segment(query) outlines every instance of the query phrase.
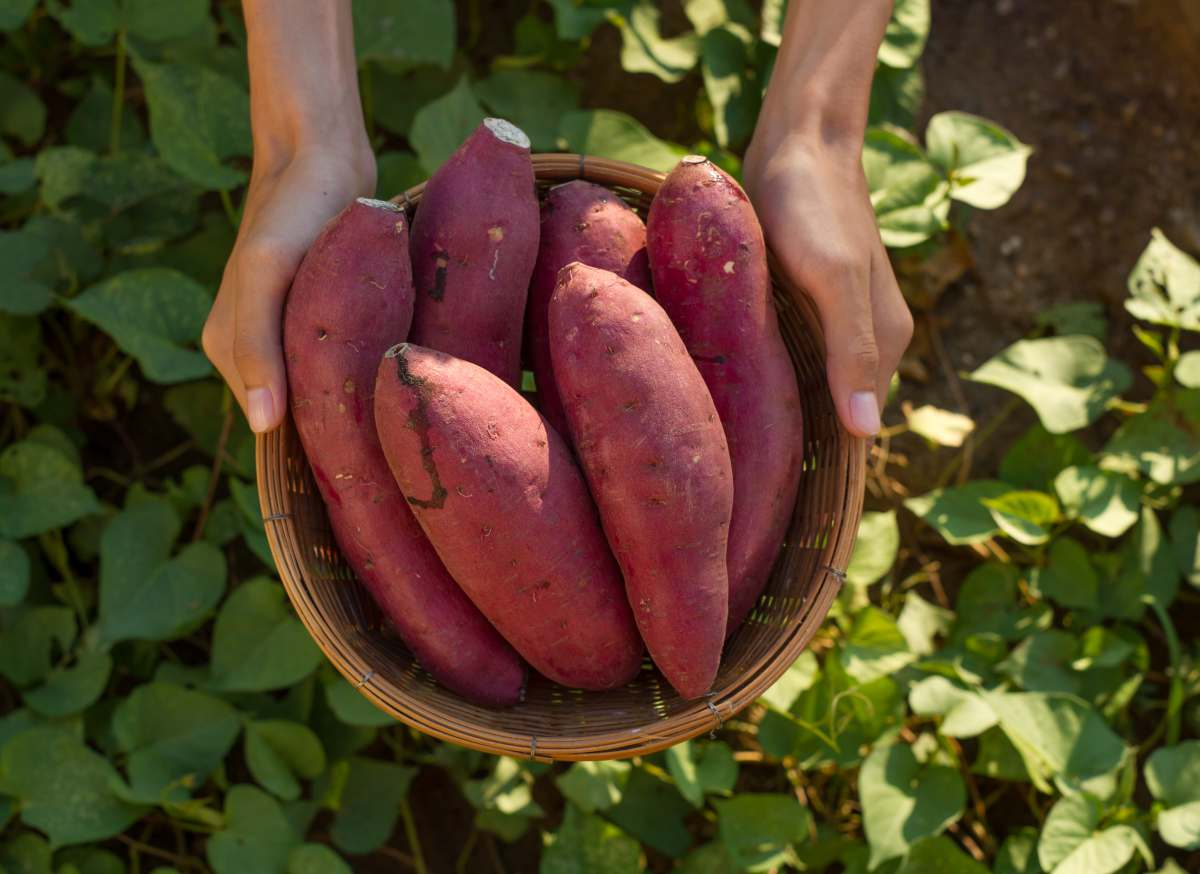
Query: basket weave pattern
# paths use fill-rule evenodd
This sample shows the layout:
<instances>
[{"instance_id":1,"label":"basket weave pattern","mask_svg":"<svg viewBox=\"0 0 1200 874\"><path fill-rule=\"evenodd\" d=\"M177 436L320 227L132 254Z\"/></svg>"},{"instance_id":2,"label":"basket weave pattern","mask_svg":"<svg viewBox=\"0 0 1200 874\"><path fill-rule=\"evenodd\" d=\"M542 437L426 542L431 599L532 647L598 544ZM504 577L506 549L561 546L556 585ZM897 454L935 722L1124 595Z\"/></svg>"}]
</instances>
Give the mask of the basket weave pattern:
<instances>
[{"instance_id":1,"label":"basket weave pattern","mask_svg":"<svg viewBox=\"0 0 1200 874\"><path fill-rule=\"evenodd\" d=\"M712 693L705 700L681 700L648 661L640 675L624 688L594 693L563 687L533 674L523 703L502 711L473 705L435 683L383 621L380 611L342 558L290 415L280 429L258 437L256 452L258 487L268 540L286 590L301 620L334 666L374 704L406 724L435 737L489 752L544 761L625 758L665 748L716 728L768 689L788 668L819 628L840 585L858 526L864 494L865 444L840 428L825 379L823 343L816 311L806 296L789 294L773 261L771 267L781 331L796 368L804 411L804 464L799 497L783 549L765 591L746 622L728 642ZM622 162L574 155L549 154L532 156L540 193L560 182L581 178L610 188L644 216L662 180L662 174ZM411 212L420 201L421 185L395 199Z\"/></svg>"}]
</instances>

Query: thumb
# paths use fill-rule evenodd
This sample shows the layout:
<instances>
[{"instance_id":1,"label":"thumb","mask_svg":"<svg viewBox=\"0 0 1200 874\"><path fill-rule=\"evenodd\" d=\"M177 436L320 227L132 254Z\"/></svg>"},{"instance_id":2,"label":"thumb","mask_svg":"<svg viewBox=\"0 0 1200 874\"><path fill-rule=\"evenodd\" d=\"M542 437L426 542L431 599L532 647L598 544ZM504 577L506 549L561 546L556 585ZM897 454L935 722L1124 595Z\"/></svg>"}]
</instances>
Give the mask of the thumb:
<instances>
[{"instance_id":1,"label":"thumb","mask_svg":"<svg viewBox=\"0 0 1200 874\"><path fill-rule=\"evenodd\" d=\"M259 433L271 430L281 423L286 408L287 394L286 376L281 347L282 310L288 287L297 266L297 259L284 249L251 243L238 256L233 355L233 363L245 387L245 402L247 419L252 430Z\"/></svg>"},{"instance_id":2,"label":"thumb","mask_svg":"<svg viewBox=\"0 0 1200 874\"><path fill-rule=\"evenodd\" d=\"M847 281L844 286L822 296L828 304L820 309L826 336L828 381L839 418L848 431L860 437L869 437L877 433L881 426L879 402L877 394L879 375L879 351L874 329L868 280L864 276L862 288L854 287L854 281Z\"/></svg>"}]
</instances>

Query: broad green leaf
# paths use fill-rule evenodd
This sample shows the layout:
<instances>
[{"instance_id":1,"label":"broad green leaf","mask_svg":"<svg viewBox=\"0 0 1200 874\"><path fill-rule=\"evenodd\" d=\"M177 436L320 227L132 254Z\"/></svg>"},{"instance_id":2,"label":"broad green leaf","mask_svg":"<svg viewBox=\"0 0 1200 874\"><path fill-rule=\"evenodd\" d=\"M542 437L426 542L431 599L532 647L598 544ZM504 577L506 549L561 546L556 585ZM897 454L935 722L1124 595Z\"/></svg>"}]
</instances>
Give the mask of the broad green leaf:
<instances>
[{"instance_id":1,"label":"broad green leaf","mask_svg":"<svg viewBox=\"0 0 1200 874\"><path fill-rule=\"evenodd\" d=\"M518 837L527 830L530 819L544 815L544 810L533 800L532 789L534 777L530 770L513 758L499 757L490 773L482 779L461 783L464 796L478 811L477 822L486 823L489 830L499 834L514 833ZM573 794L564 793L569 800L588 797L598 799L603 789L588 780L567 782ZM614 768L610 772L628 772L627 763L626 768ZM573 777L581 777L581 772L574 772Z\"/></svg>"},{"instance_id":2,"label":"broad green leaf","mask_svg":"<svg viewBox=\"0 0 1200 874\"><path fill-rule=\"evenodd\" d=\"M677 874L731 874L740 870L724 845L718 841L713 841L702 845L690 852L679 863L673 871Z\"/></svg>"},{"instance_id":3,"label":"broad green leaf","mask_svg":"<svg viewBox=\"0 0 1200 874\"><path fill-rule=\"evenodd\" d=\"M846 574L847 582L857 585L869 585L877 581L890 571L895 561L899 546L899 532L894 509L884 512L867 512L863 514Z\"/></svg>"},{"instance_id":4,"label":"broad green leaf","mask_svg":"<svg viewBox=\"0 0 1200 874\"><path fill-rule=\"evenodd\" d=\"M276 571L273 554L267 541L260 503L256 486L231 476L228 481L233 500L239 511L240 528L243 538L250 549L272 572Z\"/></svg>"},{"instance_id":5,"label":"broad green leaf","mask_svg":"<svg viewBox=\"0 0 1200 874\"><path fill-rule=\"evenodd\" d=\"M690 31L680 36L668 39L662 37L660 31L660 12L657 5L649 0L633 0L633 4L626 15L617 17L616 22L622 36L621 65L628 73L649 73L668 83L680 82L696 65L700 55L700 40L696 33Z\"/></svg>"},{"instance_id":6,"label":"broad green leaf","mask_svg":"<svg viewBox=\"0 0 1200 874\"><path fill-rule=\"evenodd\" d=\"M107 526L101 540L100 612L100 634L107 644L129 639L164 640L174 638L196 627L216 606L225 588L226 565L222 554L208 543L189 543L172 558L171 551L180 530L180 521L168 503L160 499L135 505L117 515Z\"/></svg>"},{"instance_id":7,"label":"broad green leaf","mask_svg":"<svg viewBox=\"0 0 1200 874\"><path fill-rule=\"evenodd\" d=\"M981 696L943 676L933 675L914 683L909 693L909 703L914 713L923 716L937 715L943 717L939 732L949 737L968 738L981 734L998 723L998 718L993 710Z\"/></svg>"},{"instance_id":8,"label":"broad green leaf","mask_svg":"<svg viewBox=\"0 0 1200 874\"><path fill-rule=\"evenodd\" d=\"M282 588L271 580L259 577L242 584L231 593L222 606L214 626L212 649L212 687L222 691L264 691L293 685L311 673L322 660L321 654L298 619L290 614Z\"/></svg>"},{"instance_id":9,"label":"broad green leaf","mask_svg":"<svg viewBox=\"0 0 1200 874\"><path fill-rule=\"evenodd\" d=\"M1101 599L1100 609L1109 615L1133 619L1141 618L1143 605L1150 600L1156 601L1164 607L1169 606L1175 598L1178 588L1178 568L1155 512L1148 507L1143 507L1140 519L1131 536L1124 541L1120 555L1121 560L1115 585L1109 585L1105 597Z\"/></svg>"},{"instance_id":10,"label":"broad green leaf","mask_svg":"<svg viewBox=\"0 0 1200 874\"><path fill-rule=\"evenodd\" d=\"M896 0L891 19L888 24L883 41L878 51L879 61L892 67L901 68L913 67L923 52L930 28L931 16L929 0Z\"/></svg>"},{"instance_id":11,"label":"broad green leaf","mask_svg":"<svg viewBox=\"0 0 1200 874\"><path fill-rule=\"evenodd\" d=\"M463 76L452 90L443 96L427 104L416 113L409 136L410 141L425 170L431 175L449 158L478 126L485 116L485 112L476 100L467 77Z\"/></svg>"},{"instance_id":12,"label":"broad green leaf","mask_svg":"<svg viewBox=\"0 0 1200 874\"><path fill-rule=\"evenodd\" d=\"M559 133L564 140L568 151L620 160L665 172L670 170L686 152L682 148L657 138L639 122L630 116L611 110L583 110L566 113L560 122Z\"/></svg>"},{"instance_id":13,"label":"broad green leaf","mask_svg":"<svg viewBox=\"0 0 1200 874\"><path fill-rule=\"evenodd\" d=\"M1189 388L1200 388L1200 351L1191 351L1183 354L1177 363L1174 372L1176 380L1183 386Z\"/></svg>"},{"instance_id":14,"label":"broad green leaf","mask_svg":"<svg viewBox=\"0 0 1200 874\"><path fill-rule=\"evenodd\" d=\"M1001 482L992 480L976 480L961 486L938 489L921 496L907 499L904 506L938 531L950 545L960 545L984 541L1001 531L988 508L982 504L984 500L999 497L1011 491L1010 487Z\"/></svg>"},{"instance_id":15,"label":"broad green leaf","mask_svg":"<svg viewBox=\"0 0 1200 874\"><path fill-rule=\"evenodd\" d=\"M684 820L695 811L678 792L673 784L649 773L646 769L634 767L623 790L621 802L604 813L605 817L635 839L669 857L678 858L684 855L693 841Z\"/></svg>"},{"instance_id":16,"label":"broad green leaf","mask_svg":"<svg viewBox=\"0 0 1200 874\"><path fill-rule=\"evenodd\" d=\"M14 31L23 25L36 4L38 0L3 0L0 4L0 31Z\"/></svg>"},{"instance_id":17,"label":"broad green leaf","mask_svg":"<svg viewBox=\"0 0 1200 874\"><path fill-rule=\"evenodd\" d=\"M322 844L308 843L293 848L288 858L286 874L353 874L351 867L333 850Z\"/></svg>"},{"instance_id":18,"label":"broad green leaf","mask_svg":"<svg viewBox=\"0 0 1200 874\"><path fill-rule=\"evenodd\" d=\"M863 814L863 825L871 850L871 867L893 858L905 855L918 840L939 834L962 815L966 800L966 789L957 770L944 764L920 764L911 747L902 743L876 748L863 764L859 779L859 790Z\"/></svg>"},{"instance_id":19,"label":"broad green leaf","mask_svg":"<svg viewBox=\"0 0 1200 874\"><path fill-rule=\"evenodd\" d=\"M328 705L338 719L348 725L364 727L381 727L395 724L396 720L390 715L377 707L364 695L340 676L323 685L324 691Z\"/></svg>"},{"instance_id":20,"label":"broad green leaf","mask_svg":"<svg viewBox=\"0 0 1200 874\"><path fill-rule=\"evenodd\" d=\"M375 196L380 199L388 199L401 194L426 179L427 175L414 154L406 151L392 151L380 154L377 159L377 183Z\"/></svg>"},{"instance_id":21,"label":"broad green leaf","mask_svg":"<svg viewBox=\"0 0 1200 874\"><path fill-rule=\"evenodd\" d=\"M372 852L387 842L395 826L401 801L405 798L412 780L416 775L418 769L382 761L356 757L349 760L348 769L331 832L334 843L343 851L360 854Z\"/></svg>"},{"instance_id":22,"label":"broad green leaf","mask_svg":"<svg viewBox=\"0 0 1200 874\"><path fill-rule=\"evenodd\" d=\"M1038 491L1015 491L981 501L991 513L994 520L1003 532L1018 542L1027 545L1037 545L1046 542L1050 536L1050 527L1059 519L1060 511L1057 503L1052 496Z\"/></svg>"},{"instance_id":23,"label":"broad green leaf","mask_svg":"<svg viewBox=\"0 0 1200 874\"><path fill-rule=\"evenodd\" d=\"M1078 642L1072 634L1055 629L1036 632L1021 642L997 668L1018 687L1031 692L1058 692L1077 695L1080 690L1080 679L1072 667L1077 651Z\"/></svg>"},{"instance_id":24,"label":"broad green leaf","mask_svg":"<svg viewBox=\"0 0 1200 874\"><path fill-rule=\"evenodd\" d=\"M1196 331L1200 329L1200 263L1171 243L1159 228L1152 231L1152 240L1143 252L1128 278L1129 299L1125 302L1126 309L1136 318L1154 323Z\"/></svg>"},{"instance_id":25,"label":"broad green leaf","mask_svg":"<svg viewBox=\"0 0 1200 874\"><path fill-rule=\"evenodd\" d=\"M999 780L1028 783L1031 778L1020 753L1000 728L991 728L979 736L979 747L971 769L973 773Z\"/></svg>"},{"instance_id":26,"label":"broad green leaf","mask_svg":"<svg viewBox=\"0 0 1200 874\"><path fill-rule=\"evenodd\" d=\"M286 801L292 801L299 797L301 788L297 778L314 779L325 769L325 755L319 740L307 726L285 720L264 720L247 723L245 735L245 747L247 764L256 781L269 791Z\"/></svg>"},{"instance_id":27,"label":"broad green leaf","mask_svg":"<svg viewBox=\"0 0 1200 874\"><path fill-rule=\"evenodd\" d=\"M562 39L573 41L586 38L603 22L607 20L608 10L600 6L591 5L587 0L548 0L554 11L557 35Z\"/></svg>"},{"instance_id":28,"label":"broad green leaf","mask_svg":"<svg viewBox=\"0 0 1200 874\"><path fill-rule=\"evenodd\" d=\"M556 778L555 783L564 796L586 814L611 808L620 802L625 785L629 778L631 767L626 761L581 761L573 763L567 771ZM681 786L680 791L687 796Z\"/></svg>"},{"instance_id":29,"label":"broad green leaf","mask_svg":"<svg viewBox=\"0 0 1200 874\"><path fill-rule=\"evenodd\" d=\"M10 740L0 751L0 788L20 800L20 817L25 824L43 831L54 846L105 840L123 832L144 815L146 809L125 802L114 789L120 785L120 777L111 764L65 730L49 726L29 730Z\"/></svg>"},{"instance_id":30,"label":"broad green leaf","mask_svg":"<svg viewBox=\"0 0 1200 874\"><path fill-rule=\"evenodd\" d=\"M97 701L107 686L112 667L112 661L108 653L94 651L81 654L72 665L55 669L48 674L44 684L24 692L24 703L33 710L48 717L63 717L80 712Z\"/></svg>"},{"instance_id":31,"label":"broad green leaf","mask_svg":"<svg viewBox=\"0 0 1200 874\"><path fill-rule=\"evenodd\" d=\"M1170 747L1160 747L1149 757L1144 768L1146 784L1154 798L1163 803L1166 808L1158 813L1157 828L1164 841L1173 846L1188 850L1200 849L1200 741L1192 740Z\"/></svg>"},{"instance_id":32,"label":"broad green leaf","mask_svg":"<svg viewBox=\"0 0 1200 874\"><path fill-rule=\"evenodd\" d=\"M761 696L760 700L779 710L788 710L802 692L811 687L816 680L819 672L819 667L815 657L810 650L804 650L783 675Z\"/></svg>"},{"instance_id":33,"label":"broad green leaf","mask_svg":"<svg viewBox=\"0 0 1200 874\"><path fill-rule=\"evenodd\" d=\"M1041 594L1066 607L1086 609L1093 609L1099 606L1099 576L1091 563L1087 552L1079 542L1067 537L1058 537L1049 548L1047 565L1035 574L1036 585Z\"/></svg>"},{"instance_id":34,"label":"broad green leaf","mask_svg":"<svg viewBox=\"0 0 1200 874\"><path fill-rule=\"evenodd\" d=\"M179 39L189 36L207 23L210 6L205 0L176 0L168 5L156 0L124 0L124 22L131 35L152 42L162 42Z\"/></svg>"},{"instance_id":35,"label":"broad green leaf","mask_svg":"<svg viewBox=\"0 0 1200 874\"><path fill-rule=\"evenodd\" d=\"M1051 329L1057 334L1062 335L1082 334L1092 336L1103 342L1107 335L1107 321L1103 304L1098 301L1071 301L1051 306L1035 314L1035 322L1039 327Z\"/></svg>"},{"instance_id":36,"label":"broad green leaf","mask_svg":"<svg viewBox=\"0 0 1200 874\"><path fill-rule=\"evenodd\" d=\"M568 804L562 824L555 833L546 835L539 870L540 874L591 874L602 871L608 874L637 874L642 871L641 852L637 843L617 827L595 815L584 813Z\"/></svg>"},{"instance_id":37,"label":"broad green leaf","mask_svg":"<svg viewBox=\"0 0 1200 874\"><path fill-rule=\"evenodd\" d=\"M156 681L139 686L119 704L113 716L113 734L120 750L129 757L126 765L134 795L151 804L166 797L176 801L188 798L190 789L199 788L227 755L241 729L239 715L233 707L218 698L170 683Z\"/></svg>"},{"instance_id":38,"label":"broad green leaf","mask_svg":"<svg viewBox=\"0 0 1200 874\"><path fill-rule=\"evenodd\" d=\"M894 248L918 245L942 230L945 226L949 210L948 184L919 147L896 130L887 128L869 128L866 134L863 159L871 200L885 245Z\"/></svg>"},{"instance_id":39,"label":"broad green leaf","mask_svg":"<svg viewBox=\"0 0 1200 874\"><path fill-rule=\"evenodd\" d=\"M0 312L18 316L35 315L50 305L53 300L53 290L34 274L49 255L49 244L44 238L22 231L0 231L0 262L6 267L6 280L0 287Z\"/></svg>"},{"instance_id":40,"label":"broad green leaf","mask_svg":"<svg viewBox=\"0 0 1200 874\"><path fill-rule=\"evenodd\" d=\"M808 835L810 819L809 811L799 803L794 795L745 792L728 799L715 801L719 837L729 856L741 871L769 871L794 860L793 846L804 841Z\"/></svg>"},{"instance_id":41,"label":"broad green leaf","mask_svg":"<svg viewBox=\"0 0 1200 874\"><path fill-rule=\"evenodd\" d=\"M0 70L0 134L14 137L25 147L32 147L41 139L45 129L46 109L40 97L24 83L4 70Z\"/></svg>"},{"instance_id":42,"label":"broad green leaf","mask_svg":"<svg viewBox=\"0 0 1200 874\"><path fill-rule=\"evenodd\" d=\"M563 115L579 107L579 95L577 87L566 78L541 71L500 69L473 85L475 96L495 115L508 119L519 126L530 138L533 151L553 151L557 149L559 123Z\"/></svg>"},{"instance_id":43,"label":"broad green leaf","mask_svg":"<svg viewBox=\"0 0 1200 874\"><path fill-rule=\"evenodd\" d=\"M46 393L47 377L39 362L42 348L40 323L35 318L13 317L0 313L0 403L14 403L24 407L34 407L41 403Z\"/></svg>"},{"instance_id":44,"label":"broad green leaf","mask_svg":"<svg viewBox=\"0 0 1200 874\"><path fill-rule=\"evenodd\" d=\"M1090 530L1109 538L1119 538L1137 521L1141 490L1137 482L1124 475L1089 465L1080 467L1073 466L1065 469L1055 478L1054 486L1065 511L1070 515L1078 517Z\"/></svg>"},{"instance_id":45,"label":"broad green leaf","mask_svg":"<svg viewBox=\"0 0 1200 874\"><path fill-rule=\"evenodd\" d=\"M895 619L877 607L869 606L855 614L841 653L841 660L848 674L863 683L894 674L916 659L916 654L908 649L907 642L897 626Z\"/></svg>"},{"instance_id":46,"label":"broad green leaf","mask_svg":"<svg viewBox=\"0 0 1200 874\"><path fill-rule=\"evenodd\" d=\"M1027 161L1032 150L1008 131L991 121L971 114L951 111L939 113L931 118L926 130L926 143L930 160L937 164L951 181L950 197L981 209L996 209L1007 203L1024 181Z\"/></svg>"},{"instance_id":47,"label":"broad green leaf","mask_svg":"<svg viewBox=\"0 0 1200 874\"><path fill-rule=\"evenodd\" d=\"M389 0L354 0L352 5L356 48L360 61L374 60L411 65L430 64L447 68L452 62L455 44L455 8L452 0L408 0L402 7Z\"/></svg>"},{"instance_id":48,"label":"broad green leaf","mask_svg":"<svg viewBox=\"0 0 1200 874\"><path fill-rule=\"evenodd\" d=\"M99 512L100 506L91 488L85 485L78 462L55 447L29 439L9 445L0 455L0 537L19 539L66 526L89 514Z\"/></svg>"},{"instance_id":49,"label":"broad green leaf","mask_svg":"<svg viewBox=\"0 0 1200 874\"><path fill-rule=\"evenodd\" d=\"M226 159L250 154L249 100L240 84L209 68L187 64L154 64L133 54L133 64L144 85L149 112L152 139L163 160L179 174L205 189L230 189L245 181L246 174L225 164Z\"/></svg>"},{"instance_id":50,"label":"broad green leaf","mask_svg":"<svg viewBox=\"0 0 1200 874\"><path fill-rule=\"evenodd\" d=\"M0 608L13 606L23 601L28 590L30 581L30 563L27 553L16 543L0 539Z\"/></svg>"},{"instance_id":51,"label":"broad green leaf","mask_svg":"<svg viewBox=\"0 0 1200 874\"><path fill-rule=\"evenodd\" d=\"M72 2L68 4L62 0L51 0L47 5L51 14L76 39L88 46L101 46L111 41L120 27L121 17L116 0L90 0L90 2Z\"/></svg>"},{"instance_id":52,"label":"broad green leaf","mask_svg":"<svg viewBox=\"0 0 1200 874\"><path fill-rule=\"evenodd\" d=\"M52 863L53 854L51 848L44 838L31 832L24 832L12 836L0 846L0 870L10 874L51 874L54 870Z\"/></svg>"},{"instance_id":53,"label":"broad green leaf","mask_svg":"<svg viewBox=\"0 0 1200 874\"><path fill-rule=\"evenodd\" d=\"M211 458L215 453L219 443L226 409L232 410L233 422L225 446L226 454L223 460L223 468L246 478L254 475L254 437L232 395L227 389L212 379L173 386L164 393L164 406L175 422L194 439L201 450Z\"/></svg>"},{"instance_id":54,"label":"broad green leaf","mask_svg":"<svg viewBox=\"0 0 1200 874\"><path fill-rule=\"evenodd\" d=\"M49 673L57 655L55 651L69 652L74 641L77 630L74 614L70 609L60 606L26 606L7 611L0 619L0 673L17 686L26 686L39 681Z\"/></svg>"},{"instance_id":55,"label":"broad green leaf","mask_svg":"<svg viewBox=\"0 0 1200 874\"><path fill-rule=\"evenodd\" d=\"M1053 492L1055 479L1064 469L1074 466L1088 466L1092 460L1091 452L1072 434L1051 434L1038 422L1012 444L1001 460L999 471L1001 480L1022 488ZM1065 500L1060 493L1060 499Z\"/></svg>"},{"instance_id":56,"label":"broad green leaf","mask_svg":"<svg viewBox=\"0 0 1200 874\"><path fill-rule=\"evenodd\" d=\"M713 111L713 128L718 145L724 148L732 148L741 145L753 131L759 109L761 88L758 82L746 74L750 59L746 34L735 25L713 28L703 35L701 42L701 70L704 87Z\"/></svg>"},{"instance_id":57,"label":"broad green leaf","mask_svg":"<svg viewBox=\"0 0 1200 874\"><path fill-rule=\"evenodd\" d=\"M1099 831L1100 813L1098 802L1089 795L1081 794L1062 797L1049 812L1038 843L1038 857L1043 868L1056 874L1112 874L1122 868L1144 844L1136 831L1129 825L1116 825Z\"/></svg>"},{"instance_id":58,"label":"broad green leaf","mask_svg":"<svg viewBox=\"0 0 1200 874\"><path fill-rule=\"evenodd\" d=\"M896 874L972 874L990 874L989 869L968 855L951 840L943 835L922 840L913 845Z\"/></svg>"},{"instance_id":59,"label":"broad green leaf","mask_svg":"<svg viewBox=\"0 0 1200 874\"><path fill-rule=\"evenodd\" d=\"M1131 385L1131 374L1124 364L1106 356L1102 344L1093 337L1069 336L1018 341L970 374L970 380L1000 387L1019 395L1034 408L1046 429L1052 433L1063 433L1087 426L1103 413L1108 403Z\"/></svg>"},{"instance_id":60,"label":"broad green leaf","mask_svg":"<svg viewBox=\"0 0 1200 874\"><path fill-rule=\"evenodd\" d=\"M665 750L665 756L669 771L681 795L697 808L703 807L707 794L730 794L737 779L738 767L731 750L725 743L715 742L701 745L697 742L683 742Z\"/></svg>"},{"instance_id":61,"label":"broad green leaf","mask_svg":"<svg viewBox=\"0 0 1200 874\"><path fill-rule=\"evenodd\" d=\"M225 797L225 828L211 836L207 843L207 859L215 874L264 874L285 871L291 853L301 842L281 808L272 797L256 787L236 784Z\"/></svg>"},{"instance_id":62,"label":"broad green leaf","mask_svg":"<svg viewBox=\"0 0 1200 874\"><path fill-rule=\"evenodd\" d=\"M895 68L880 63L876 68L872 84L868 114L868 125L874 127L891 125L906 130L912 129L925 97L925 81L920 67Z\"/></svg>"},{"instance_id":63,"label":"broad green leaf","mask_svg":"<svg viewBox=\"0 0 1200 874\"><path fill-rule=\"evenodd\" d=\"M970 417L957 413L940 409L931 405L925 405L916 409L905 409L905 415L909 429L933 444L956 447L961 445L968 435L974 430L975 424Z\"/></svg>"},{"instance_id":64,"label":"broad green leaf","mask_svg":"<svg viewBox=\"0 0 1200 874\"><path fill-rule=\"evenodd\" d=\"M1200 439L1168 421L1160 411L1153 410L1132 417L1119 427L1103 451L1116 464L1135 467L1155 482L1165 485L1176 484L1187 484L1200 480Z\"/></svg>"},{"instance_id":65,"label":"broad green leaf","mask_svg":"<svg viewBox=\"0 0 1200 874\"><path fill-rule=\"evenodd\" d=\"M1169 527L1172 550L1180 573L1192 586L1200 587L1200 513L1192 505L1181 505L1173 515Z\"/></svg>"}]
</instances>

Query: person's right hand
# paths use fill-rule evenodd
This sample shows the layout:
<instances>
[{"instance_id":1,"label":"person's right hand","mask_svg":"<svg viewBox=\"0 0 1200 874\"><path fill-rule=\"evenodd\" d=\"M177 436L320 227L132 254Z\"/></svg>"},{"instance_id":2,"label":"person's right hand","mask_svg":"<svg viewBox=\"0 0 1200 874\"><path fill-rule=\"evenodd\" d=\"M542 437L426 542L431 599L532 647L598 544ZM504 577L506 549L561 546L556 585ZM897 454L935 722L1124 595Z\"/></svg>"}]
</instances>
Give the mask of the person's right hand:
<instances>
[{"instance_id":1,"label":"person's right hand","mask_svg":"<svg viewBox=\"0 0 1200 874\"><path fill-rule=\"evenodd\" d=\"M237 238L201 339L204 351L233 391L254 432L270 431L282 421L287 401L287 383L282 351L282 309L290 283L303 257L325 223L358 196L372 196L375 185L375 163L369 149L329 147L298 153L279 166L263 167L256 161Z\"/></svg>"}]
</instances>

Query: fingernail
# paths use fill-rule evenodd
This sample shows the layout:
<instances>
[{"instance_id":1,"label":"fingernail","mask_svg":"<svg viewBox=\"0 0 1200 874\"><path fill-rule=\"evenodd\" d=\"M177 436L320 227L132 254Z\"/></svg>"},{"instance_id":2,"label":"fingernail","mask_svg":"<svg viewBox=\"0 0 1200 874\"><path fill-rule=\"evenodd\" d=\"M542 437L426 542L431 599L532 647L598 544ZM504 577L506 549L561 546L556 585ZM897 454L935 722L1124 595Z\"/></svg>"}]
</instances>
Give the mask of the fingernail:
<instances>
[{"instance_id":1,"label":"fingernail","mask_svg":"<svg viewBox=\"0 0 1200 874\"><path fill-rule=\"evenodd\" d=\"M271 389L264 387L250 389L247 394L247 414L249 425L254 432L260 433L270 430L275 419L274 402Z\"/></svg>"},{"instance_id":2,"label":"fingernail","mask_svg":"<svg viewBox=\"0 0 1200 874\"><path fill-rule=\"evenodd\" d=\"M860 391L852 394L849 402L851 420L855 427L861 432L867 435L874 435L880 430L881 424L878 404L875 393L868 391Z\"/></svg>"}]
</instances>

